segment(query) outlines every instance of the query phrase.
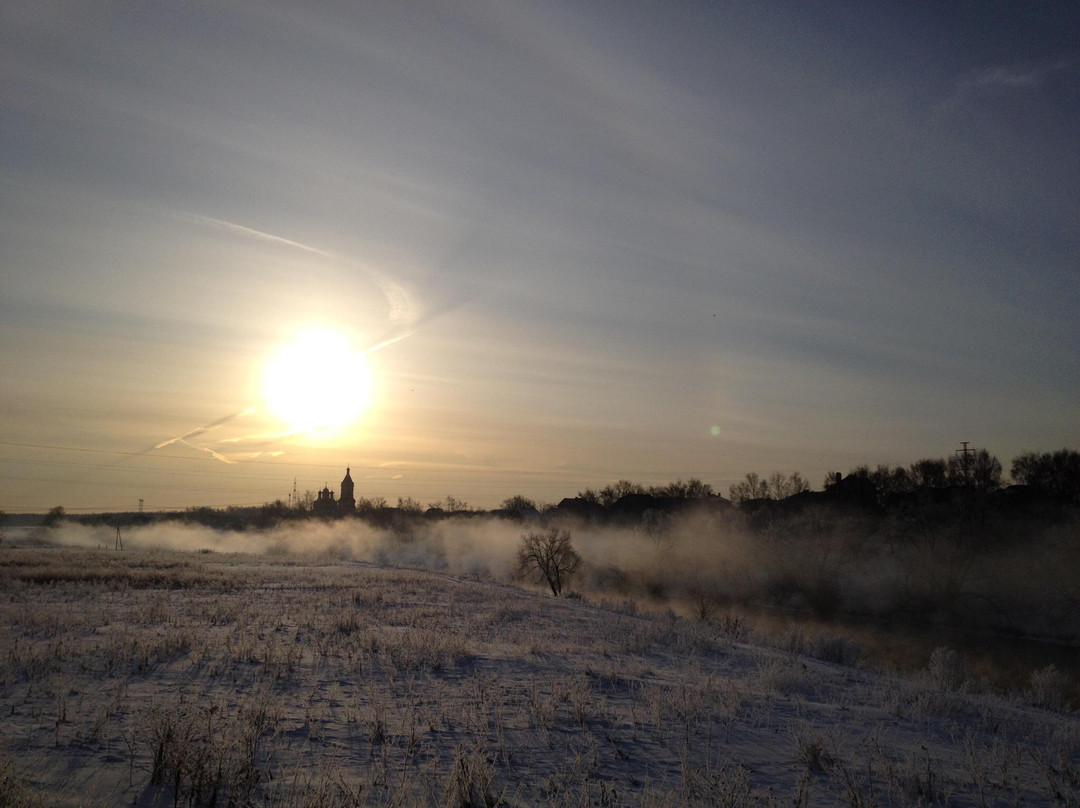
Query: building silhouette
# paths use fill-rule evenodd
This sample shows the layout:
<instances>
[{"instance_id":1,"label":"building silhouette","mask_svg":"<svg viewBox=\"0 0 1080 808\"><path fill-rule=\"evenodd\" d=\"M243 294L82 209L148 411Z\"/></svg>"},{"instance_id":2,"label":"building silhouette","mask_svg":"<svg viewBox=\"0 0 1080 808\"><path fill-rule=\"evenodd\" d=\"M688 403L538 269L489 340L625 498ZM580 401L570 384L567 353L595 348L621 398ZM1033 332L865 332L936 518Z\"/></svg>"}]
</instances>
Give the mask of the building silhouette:
<instances>
[{"instance_id":1,"label":"building silhouette","mask_svg":"<svg viewBox=\"0 0 1080 808\"><path fill-rule=\"evenodd\" d=\"M312 504L312 512L317 515L327 516L335 514L337 509L337 504L335 500L333 491L324 485L324 488L317 492L316 500Z\"/></svg>"},{"instance_id":2,"label":"building silhouette","mask_svg":"<svg viewBox=\"0 0 1080 808\"><path fill-rule=\"evenodd\" d=\"M347 467L346 474L341 483L340 490L340 498L335 500L334 491L327 486L317 492L316 498L312 505L313 514L324 516L343 515L352 514L355 510L354 483L350 474L350 468Z\"/></svg>"},{"instance_id":3,"label":"building silhouette","mask_svg":"<svg viewBox=\"0 0 1080 808\"><path fill-rule=\"evenodd\" d=\"M352 513L355 509L354 488L354 484L350 474L350 468L347 467L346 474L341 483L340 488L340 497L337 504L337 509L339 513L346 514Z\"/></svg>"}]
</instances>

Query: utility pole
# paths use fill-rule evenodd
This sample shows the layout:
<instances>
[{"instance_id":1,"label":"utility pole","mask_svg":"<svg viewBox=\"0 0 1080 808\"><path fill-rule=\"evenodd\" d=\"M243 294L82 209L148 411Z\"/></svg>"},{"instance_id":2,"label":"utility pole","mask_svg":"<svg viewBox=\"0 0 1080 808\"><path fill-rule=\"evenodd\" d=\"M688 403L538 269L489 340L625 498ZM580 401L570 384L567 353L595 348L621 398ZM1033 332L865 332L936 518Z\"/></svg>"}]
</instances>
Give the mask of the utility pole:
<instances>
[{"instance_id":1,"label":"utility pole","mask_svg":"<svg viewBox=\"0 0 1080 808\"><path fill-rule=\"evenodd\" d=\"M144 500L143 498L139 498L139 502L138 513L141 514L144 512Z\"/></svg>"},{"instance_id":2,"label":"utility pole","mask_svg":"<svg viewBox=\"0 0 1080 808\"><path fill-rule=\"evenodd\" d=\"M123 550L123 547L121 535L121 528L119 523L117 523L116 528L116 534L114 546L114 550Z\"/></svg>"},{"instance_id":3,"label":"utility pole","mask_svg":"<svg viewBox=\"0 0 1080 808\"><path fill-rule=\"evenodd\" d=\"M955 450L955 454L958 459L959 465L965 482L970 484L974 457L976 453L974 449L969 448L969 441L961 441L962 448Z\"/></svg>"}]
</instances>

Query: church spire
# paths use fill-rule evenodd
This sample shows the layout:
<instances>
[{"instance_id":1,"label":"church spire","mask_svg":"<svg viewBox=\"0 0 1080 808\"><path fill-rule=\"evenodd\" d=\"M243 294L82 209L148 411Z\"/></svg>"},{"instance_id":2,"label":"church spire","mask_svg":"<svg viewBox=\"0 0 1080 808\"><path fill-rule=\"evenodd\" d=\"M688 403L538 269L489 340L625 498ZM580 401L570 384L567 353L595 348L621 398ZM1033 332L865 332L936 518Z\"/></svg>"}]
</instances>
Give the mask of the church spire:
<instances>
[{"instance_id":1,"label":"church spire","mask_svg":"<svg viewBox=\"0 0 1080 808\"><path fill-rule=\"evenodd\" d=\"M338 502L338 509L342 512L350 512L355 509L354 488L354 483L350 475L351 468L347 467L346 474L341 483L340 490L340 496Z\"/></svg>"}]
</instances>

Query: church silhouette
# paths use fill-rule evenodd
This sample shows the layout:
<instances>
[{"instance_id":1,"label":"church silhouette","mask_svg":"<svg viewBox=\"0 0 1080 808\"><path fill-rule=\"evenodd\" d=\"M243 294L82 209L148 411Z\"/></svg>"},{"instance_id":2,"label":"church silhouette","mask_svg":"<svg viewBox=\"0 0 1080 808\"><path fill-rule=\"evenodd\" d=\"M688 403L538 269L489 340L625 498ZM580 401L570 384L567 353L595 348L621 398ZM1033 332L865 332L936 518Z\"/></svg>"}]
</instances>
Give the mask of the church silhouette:
<instances>
[{"instance_id":1,"label":"church silhouette","mask_svg":"<svg viewBox=\"0 0 1080 808\"><path fill-rule=\"evenodd\" d=\"M350 473L351 469L347 467L346 474L340 484L340 498L335 501L333 490L324 485L323 489L317 492L317 497L313 504L313 510L316 515L352 514L355 509L354 484Z\"/></svg>"}]
</instances>

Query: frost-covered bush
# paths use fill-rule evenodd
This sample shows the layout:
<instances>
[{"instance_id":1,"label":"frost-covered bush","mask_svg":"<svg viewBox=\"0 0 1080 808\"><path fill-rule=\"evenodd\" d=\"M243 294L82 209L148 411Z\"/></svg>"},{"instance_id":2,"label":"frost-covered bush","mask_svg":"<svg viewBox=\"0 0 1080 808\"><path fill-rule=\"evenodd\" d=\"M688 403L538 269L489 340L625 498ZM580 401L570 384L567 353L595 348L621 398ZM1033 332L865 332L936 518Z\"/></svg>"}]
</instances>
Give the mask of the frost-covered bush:
<instances>
[{"instance_id":1,"label":"frost-covered bush","mask_svg":"<svg viewBox=\"0 0 1080 808\"><path fill-rule=\"evenodd\" d=\"M944 646L940 646L931 653L928 666L928 670L931 680L937 685L944 689L957 689L963 684L965 677L964 664L962 659L956 651Z\"/></svg>"},{"instance_id":2,"label":"frost-covered bush","mask_svg":"<svg viewBox=\"0 0 1080 808\"><path fill-rule=\"evenodd\" d=\"M841 635L830 635L822 634L815 638L808 650L809 655L825 661L848 666L853 666L857 664L861 656L863 648L859 642L850 639Z\"/></svg>"},{"instance_id":3,"label":"frost-covered bush","mask_svg":"<svg viewBox=\"0 0 1080 808\"><path fill-rule=\"evenodd\" d=\"M1067 694L1070 678L1053 663L1043 668L1036 670L1031 674L1028 695L1029 701L1037 706L1053 710L1062 710L1067 708Z\"/></svg>"}]
</instances>

